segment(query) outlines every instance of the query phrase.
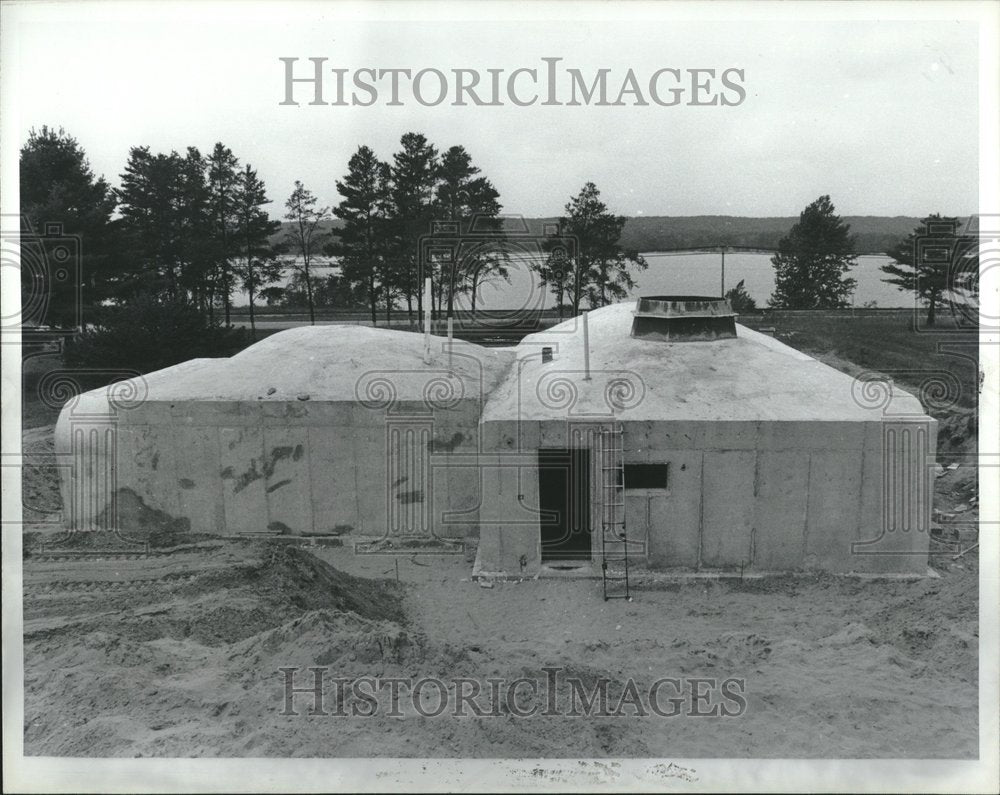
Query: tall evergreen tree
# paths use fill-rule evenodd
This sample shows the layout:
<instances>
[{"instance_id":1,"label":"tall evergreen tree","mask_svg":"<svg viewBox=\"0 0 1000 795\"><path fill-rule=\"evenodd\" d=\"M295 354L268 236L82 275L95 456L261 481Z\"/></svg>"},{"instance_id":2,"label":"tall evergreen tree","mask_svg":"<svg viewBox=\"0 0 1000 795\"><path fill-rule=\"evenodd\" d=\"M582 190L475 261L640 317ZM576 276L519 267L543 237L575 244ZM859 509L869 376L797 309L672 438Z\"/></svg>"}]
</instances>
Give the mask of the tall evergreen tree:
<instances>
[{"instance_id":1,"label":"tall evergreen tree","mask_svg":"<svg viewBox=\"0 0 1000 795\"><path fill-rule=\"evenodd\" d=\"M555 298L560 320L564 318L566 298L571 292L570 287L573 282L574 261L563 240L556 239L543 241L543 250L545 257L531 264L538 275L541 286L547 287Z\"/></svg>"},{"instance_id":2,"label":"tall evergreen tree","mask_svg":"<svg viewBox=\"0 0 1000 795\"><path fill-rule=\"evenodd\" d=\"M448 315L452 314L456 293L468 292L471 296L471 311L475 314L477 296L482 283L495 278L509 279L507 264L509 260L500 235L501 230L499 194L489 179L479 176L481 170L472 164L471 155L461 146L452 146L442 156L438 172L438 182L435 193L435 218L457 223L460 238L472 240L472 246L455 253L458 260L448 263L448 273L441 273L438 279L438 306L446 305ZM496 246L479 245L479 235L489 233L488 239L496 239Z\"/></svg>"},{"instance_id":3,"label":"tall evergreen tree","mask_svg":"<svg viewBox=\"0 0 1000 795\"><path fill-rule=\"evenodd\" d=\"M565 207L566 214L559 222L560 238L572 240L576 250L568 251L562 248L557 260L553 261L554 253L537 268L543 280L557 297L561 314L563 296L568 295L574 315L579 313L581 302L586 298L591 308L607 305L613 300L624 298L636 284L632 275L632 269L645 270L648 266L644 258L636 252L621 248L620 240L626 219L610 212L600 197L600 192L593 182L588 182Z\"/></svg>"},{"instance_id":4,"label":"tall evergreen tree","mask_svg":"<svg viewBox=\"0 0 1000 795\"><path fill-rule=\"evenodd\" d=\"M181 206L182 160L175 152L153 155L147 146L131 148L124 172L120 176L121 186L117 193L124 234L124 245L133 263L134 278L128 284L132 295L144 292L176 299L180 296L179 272L182 264L182 231L178 212Z\"/></svg>"},{"instance_id":5,"label":"tall evergreen tree","mask_svg":"<svg viewBox=\"0 0 1000 795\"><path fill-rule=\"evenodd\" d=\"M215 238L215 273L210 306L214 307L215 300L221 299L224 310L225 325L230 325L233 282L232 262L239 246L235 239L236 213L236 197L239 161L232 151L221 142L217 142L207 160L210 199L209 203Z\"/></svg>"},{"instance_id":6,"label":"tall evergreen tree","mask_svg":"<svg viewBox=\"0 0 1000 795\"><path fill-rule=\"evenodd\" d=\"M423 285L421 279L435 274L431 273L419 273L420 257L420 242L423 236L430 233L433 216L434 189L438 180L438 150L421 134L410 132L401 137L401 150L394 155L391 169L392 189L392 214L391 223L393 250L391 265L392 280L406 300L408 313L412 321L415 298L418 316L423 312Z\"/></svg>"},{"instance_id":7,"label":"tall evergreen tree","mask_svg":"<svg viewBox=\"0 0 1000 795\"><path fill-rule=\"evenodd\" d=\"M891 277L882 280L897 286L900 290L913 293L927 304L926 325L935 326L936 310L945 295L952 291L965 291L969 289L970 276L973 282L978 276L978 258L975 254L974 238L958 233L959 218L930 214L912 232L886 253L894 262L881 266L881 270Z\"/></svg>"},{"instance_id":8,"label":"tall evergreen tree","mask_svg":"<svg viewBox=\"0 0 1000 795\"><path fill-rule=\"evenodd\" d=\"M383 293L388 314L393 298L393 290L387 264L386 228L390 205L390 169L387 163L380 161L369 147L361 145L348 162L348 173L335 185L343 200L332 212L345 223L338 233L340 241L334 251L341 256L343 278L349 284L362 286L368 300L372 323L376 325L378 299Z\"/></svg>"},{"instance_id":9,"label":"tall evergreen tree","mask_svg":"<svg viewBox=\"0 0 1000 795\"><path fill-rule=\"evenodd\" d=\"M757 309L755 300L749 294L745 287L745 280L740 280L737 285L726 292L724 297L729 303L733 310L738 313L745 312L753 312Z\"/></svg>"},{"instance_id":10,"label":"tall evergreen tree","mask_svg":"<svg viewBox=\"0 0 1000 795\"><path fill-rule=\"evenodd\" d=\"M800 215L799 221L779 243L778 251L771 261L776 271L775 288L770 300L771 307L795 309L831 309L847 307L856 284L855 279L844 276L856 263L854 240L849 233L850 227L837 215L829 196L824 195L806 207Z\"/></svg>"},{"instance_id":11,"label":"tall evergreen tree","mask_svg":"<svg viewBox=\"0 0 1000 795\"><path fill-rule=\"evenodd\" d=\"M207 309L216 248L214 244L210 210L210 192L206 177L206 162L197 148L189 147L184 158L177 157L174 161L176 172L176 204L173 212L177 229L178 280L181 292L195 304L199 311L204 313Z\"/></svg>"},{"instance_id":12,"label":"tall evergreen tree","mask_svg":"<svg viewBox=\"0 0 1000 795\"><path fill-rule=\"evenodd\" d=\"M295 262L294 267L302 273L305 285L310 321L311 325L315 323L315 306L313 286L310 270L312 259L320 248L324 234L320 223L329 217L329 207L316 207L318 200L300 181L296 180L294 189L285 203L286 210L285 219L291 222L291 227L286 234L286 240L300 259Z\"/></svg>"},{"instance_id":13,"label":"tall evergreen tree","mask_svg":"<svg viewBox=\"0 0 1000 795\"><path fill-rule=\"evenodd\" d=\"M191 301L199 311L205 312L210 299L212 275L217 251L214 243L209 188L206 179L206 162L197 149L191 146L183 157L176 152L152 155L148 147L134 147L130 152L118 193L123 232L123 247L133 266L134 276L129 281L131 297L142 291L174 301Z\"/></svg>"},{"instance_id":14,"label":"tall evergreen tree","mask_svg":"<svg viewBox=\"0 0 1000 795\"><path fill-rule=\"evenodd\" d=\"M234 200L236 223L236 236L239 242L240 254L235 272L248 296L252 338L256 340L255 309L255 299L259 292L280 278L281 268L270 240L280 227L280 221L271 221L264 208L271 201L267 198L265 185L248 163L237 178Z\"/></svg>"},{"instance_id":15,"label":"tall evergreen tree","mask_svg":"<svg viewBox=\"0 0 1000 795\"><path fill-rule=\"evenodd\" d=\"M80 143L61 128L57 130L44 126L39 131L31 130L27 141L20 151L20 196L22 217L31 229L22 229L22 263L32 254L31 247L38 246L35 261L44 266L45 274L33 274L30 268L22 268L22 290L48 290L48 304L45 317L26 317L25 320L61 325L75 323L80 315L79 300L89 305L97 305L115 294L117 284L122 278L120 267L124 260L116 257L115 225L111 217L116 205L115 194L103 177L95 177ZM61 224L63 234L79 238L79 262L69 264L79 267L79 296L75 278L58 278L66 265L43 250L32 234L40 236L45 234L47 224ZM22 307L31 307L39 297L23 292ZM27 283L34 276L40 277L40 283Z\"/></svg>"}]
</instances>

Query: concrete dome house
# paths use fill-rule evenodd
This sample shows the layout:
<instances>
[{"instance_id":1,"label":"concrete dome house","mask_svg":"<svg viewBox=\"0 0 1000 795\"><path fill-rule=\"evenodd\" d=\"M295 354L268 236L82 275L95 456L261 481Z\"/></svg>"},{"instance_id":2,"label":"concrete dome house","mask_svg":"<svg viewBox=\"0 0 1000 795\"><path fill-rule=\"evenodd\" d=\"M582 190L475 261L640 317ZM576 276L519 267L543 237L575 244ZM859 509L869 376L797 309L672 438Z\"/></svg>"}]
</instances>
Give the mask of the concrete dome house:
<instances>
[{"instance_id":1,"label":"concrete dome house","mask_svg":"<svg viewBox=\"0 0 1000 795\"><path fill-rule=\"evenodd\" d=\"M846 573L925 574L936 427L917 399L887 382L854 379L768 337L739 325L725 300L693 296L662 296L604 307L527 337L514 348L489 348L432 336L429 349L419 334L348 326L303 327L275 334L229 359L196 360L81 396L63 409L57 428L57 450L68 462L61 487L70 523L81 530L114 523L114 504L123 494L190 524L191 530L223 534L350 535L359 542L400 546L417 539L477 552L473 571L482 576L533 576L550 568L621 560L665 570L775 572L817 569Z\"/></svg>"}]
</instances>

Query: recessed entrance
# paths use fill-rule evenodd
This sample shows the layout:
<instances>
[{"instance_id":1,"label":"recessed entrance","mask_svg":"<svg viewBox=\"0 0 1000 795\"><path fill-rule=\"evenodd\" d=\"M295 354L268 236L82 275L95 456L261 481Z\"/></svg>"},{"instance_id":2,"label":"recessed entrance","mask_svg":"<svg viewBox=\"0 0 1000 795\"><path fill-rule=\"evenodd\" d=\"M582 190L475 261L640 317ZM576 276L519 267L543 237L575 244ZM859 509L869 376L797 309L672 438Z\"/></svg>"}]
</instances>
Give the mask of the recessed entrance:
<instances>
[{"instance_id":1,"label":"recessed entrance","mask_svg":"<svg viewBox=\"0 0 1000 795\"><path fill-rule=\"evenodd\" d=\"M544 448L538 450L538 475L542 561L587 560L591 558L590 484L590 451L586 449Z\"/></svg>"}]
</instances>

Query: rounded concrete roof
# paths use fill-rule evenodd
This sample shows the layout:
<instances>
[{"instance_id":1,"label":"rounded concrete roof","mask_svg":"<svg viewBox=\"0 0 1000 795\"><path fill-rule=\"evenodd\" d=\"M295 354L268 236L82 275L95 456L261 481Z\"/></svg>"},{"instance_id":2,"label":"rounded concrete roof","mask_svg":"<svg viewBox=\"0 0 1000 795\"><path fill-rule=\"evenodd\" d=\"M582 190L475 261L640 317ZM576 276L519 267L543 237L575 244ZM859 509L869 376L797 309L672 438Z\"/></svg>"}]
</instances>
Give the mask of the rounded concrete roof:
<instances>
[{"instance_id":1,"label":"rounded concrete roof","mask_svg":"<svg viewBox=\"0 0 1000 795\"><path fill-rule=\"evenodd\" d=\"M588 315L591 380L585 380L582 318L573 318L543 332L527 336L516 348L517 361L487 400L483 421L580 418L616 416L626 420L646 421L665 420L814 420L825 421L877 420L885 416L924 416L923 408L914 397L894 386L889 396L879 383L863 383L763 334L737 325L737 339L668 342L631 338L634 301L593 310ZM553 361L541 362L541 347L553 347Z\"/></svg>"},{"instance_id":2,"label":"rounded concrete roof","mask_svg":"<svg viewBox=\"0 0 1000 795\"><path fill-rule=\"evenodd\" d=\"M369 400L376 403L392 394L396 400L424 400L428 395L445 402L448 396L477 399L492 389L514 354L455 340L450 358L447 338L432 336L430 362L424 363L424 335L362 326L325 325L299 327L276 333L229 358L194 360L146 375L140 388L147 400L293 400L308 395L310 400L335 401Z\"/></svg>"},{"instance_id":3,"label":"rounded concrete roof","mask_svg":"<svg viewBox=\"0 0 1000 795\"><path fill-rule=\"evenodd\" d=\"M551 420L616 417L638 421L674 420L871 421L886 418L926 418L918 399L893 385L890 391L879 381L861 382L767 336L737 325L737 338L708 341L663 342L630 337L633 302L609 306L589 313L591 380L585 380L581 317L526 337L516 348L488 348L456 340L449 360L446 337L431 337L431 362L424 364L424 339L422 334L358 326L331 325L299 327L274 334L230 358L193 360L81 396L80 400L105 412L111 394L124 406L150 401L285 401L301 399L368 403L373 406L394 401L430 401L435 405L449 405L456 399L486 400L482 421ZM541 362L542 347L553 347L553 361Z\"/></svg>"}]
</instances>

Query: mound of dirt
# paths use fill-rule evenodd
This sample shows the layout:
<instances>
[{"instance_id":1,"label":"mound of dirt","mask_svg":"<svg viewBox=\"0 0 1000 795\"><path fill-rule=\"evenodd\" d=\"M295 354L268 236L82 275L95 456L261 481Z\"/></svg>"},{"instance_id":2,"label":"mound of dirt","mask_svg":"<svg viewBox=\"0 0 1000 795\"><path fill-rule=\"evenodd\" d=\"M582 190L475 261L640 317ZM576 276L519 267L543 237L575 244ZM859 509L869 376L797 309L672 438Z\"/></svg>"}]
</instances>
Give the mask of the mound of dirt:
<instances>
[{"instance_id":1,"label":"mound of dirt","mask_svg":"<svg viewBox=\"0 0 1000 795\"><path fill-rule=\"evenodd\" d=\"M317 558L304 549L276 543L264 543L251 550L250 560L245 563L196 575L170 590L174 600L153 613L138 614L116 621L128 638L149 641L159 638L190 639L207 646L218 646L245 640L300 618L308 611L327 610L350 616L351 620L402 623L401 588L393 581L364 579L345 574Z\"/></svg>"},{"instance_id":2,"label":"mound of dirt","mask_svg":"<svg viewBox=\"0 0 1000 795\"><path fill-rule=\"evenodd\" d=\"M50 626L26 627L25 637L41 640L76 632L113 634L131 642L147 643L163 639L194 642L202 646L216 647L241 641L298 619L310 611L327 610L350 616L354 620L402 624L405 620L401 603L402 587L390 580L371 580L347 575L301 548L275 543L255 543L249 546L237 545L228 551L221 565L203 566L212 556L219 557L226 549L203 554L201 546L185 555L155 556L149 560L160 561L156 579L127 580L143 574L138 568L129 576L125 563L115 563L106 570L110 583L88 583L103 587L112 584L126 586L107 592L101 612ZM78 534L85 542L104 534ZM94 567L108 566L95 559L87 565ZM117 582L121 573L127 582Z\"/></svg>"},{"instance_id":3,"label":"mound of dirt","mask_svg":"<svg viewBox=\"0 0 1000 795\"><path fill-rule=\"evenodd\" d=\"M257 560L229 569L210 573L198 579L185 589L191 595L217 590L242 591L257 598L260 604L283 614L325 609L354 613L363 618L403 623L405 619L401 602L401 588L391 580L359 578L342 572L300 547L274 542L263 542L257 549ZM271 626L281 623L278 619Z\"/></svg>"},{"instance_id":4,"label":"mound of dirt","mask_svg":"<svg viewBox=\"0 0 1000 795\"><path fill-rule=\"evenodd\" d=\"M257 680L276 671L282 666L330 666L341 674L356 668L358 674L370 674L375 671L384 676L387 667L399 672L401 666L426 659L432 650L424 634L408 632L394 621L371 621L356 614L330 610L316 610L294 618L272 629L256 634L230 646L226 653L226 669L245 680Z\"/></svg>"},{"instance_id":5,"label":"mound of dirt","mask_svg":"<svg viewBox=\"0 0 1000 795\"><path fill-rule=\"evenodd\" d=\"M40 521L48 514L60 511L62 502L59 487L59 473L56 462L51 425L45 427L23 430L22 437L23 468L22 475L22 502L26 522Z\"/></svg>"},{"instance_id":6,"label":"mound of dirt","mask_svg":"<svg viewBox=\"0 0 1000 795\"><path fill-rule=\"evenodd\" d=\"M938 429L938 450L943 453L963 452L970 454L975 454L977 446L978 434L978 415L976 410L953 408L944 414L936 413L936 418L939 422Z\"/></svg>"},{"instance_id":7,"label":"mound of dirt","mask_svg":"<svg viewBox=\"0 0 1000 795\"><path fill-rule=\"evenodd\" d=\"M946 576L941 579L925 581L866 618L865 623L882 643L889 643L908 656L921 661L967 682L974 683L978 680L978 583L975 577ZM971 654L955 655L955 649L969 649Z\"/></svg>"},{"instance_id":8,"label":"mound of dirt","mask_svg":"<svg viewBox=\"0 0 1000 795\"><path fill-rule=\"evenodd\" d=\"M209 534L191 532L189 519L176 518L165 512L151 507L131 489L123 488L116 491L116 504L114 508L107 507L98 518L98 526L104 529L57 533L49 533L45 535L32 534L30 540L26 533L24 546L26 556L36 547L36 541L42 541L47 544L49 552L61 550L87 551L92 550L127 553L132 551L141 552L146 549L161 550L218 538Z\"/></svg>"},{"instance_id":9,"label":"mound of dirt","mask_svg":"<svg viewBox=\"0 0 1000 795\"><path fill-rule=\"evenodd\" d=\"M154 547L170 546L175 544L177 537L190 533L190 521L185 518L176 518L162 511L150 507L132 489L122 488L117 491L115 507L117 526L125 535L146 540ZM98 521L102 527L109 527L113 522L110 506L104 512Z\"/></svg>"}]
</instances>

